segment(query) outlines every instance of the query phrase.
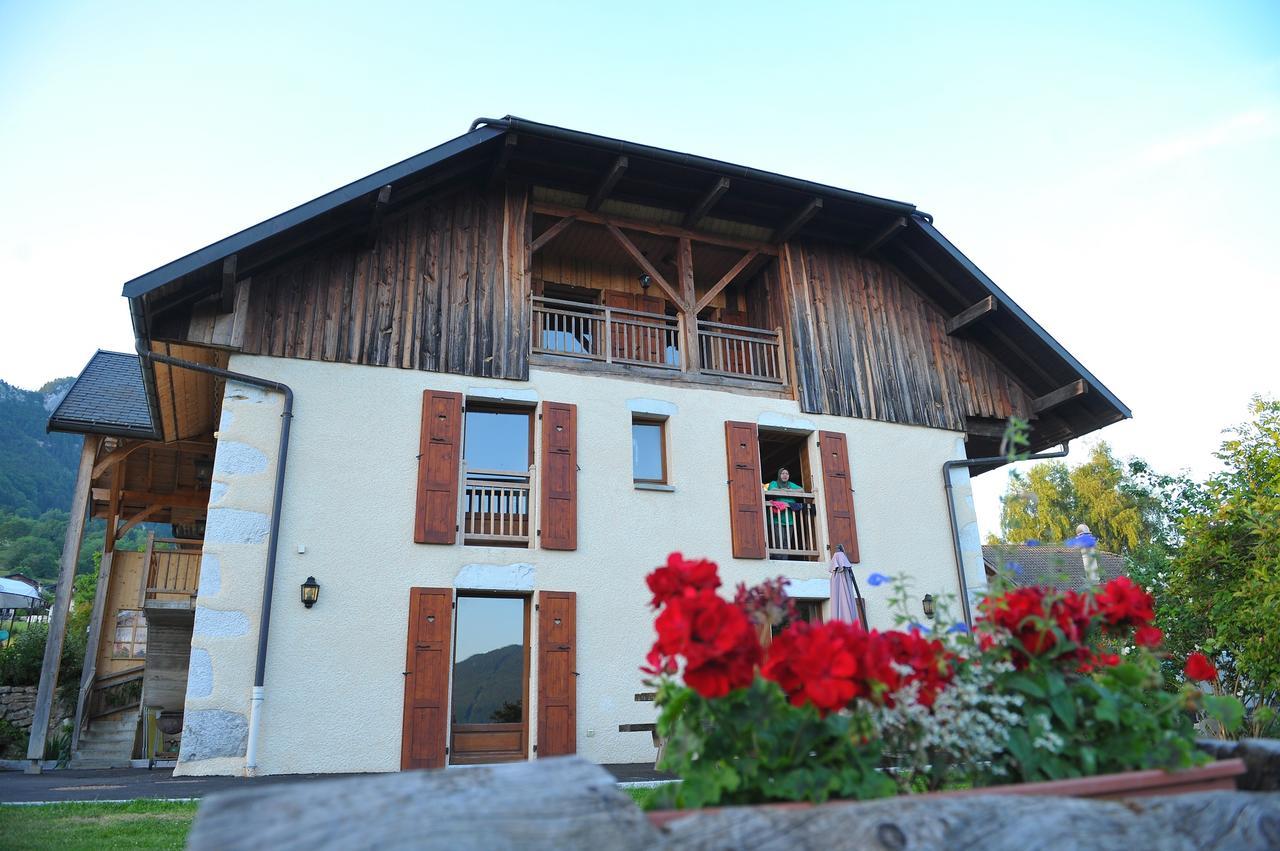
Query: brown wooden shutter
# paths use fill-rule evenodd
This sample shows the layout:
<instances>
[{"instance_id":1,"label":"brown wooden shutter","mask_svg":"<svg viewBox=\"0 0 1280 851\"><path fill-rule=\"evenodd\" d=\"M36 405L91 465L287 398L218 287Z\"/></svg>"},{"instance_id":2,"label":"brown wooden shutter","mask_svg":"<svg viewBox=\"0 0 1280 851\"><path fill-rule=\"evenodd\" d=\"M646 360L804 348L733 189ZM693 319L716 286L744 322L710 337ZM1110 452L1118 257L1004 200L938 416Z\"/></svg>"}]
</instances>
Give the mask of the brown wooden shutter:
<instances>
[{"instance_id":1,"label":"brown wooden shutter","mask_svg":"<svg viewBox=\"0 0 1280 851\"><path fill-rule=\"evenodd\" d=\"M852 485L849 468L846 437L839 433L823 431L819 433L819 444L822 461L823 488L830 548L833 553L837 544L842 544L850 561L856 563L860 561Z\"/></svg>"},{"instance_id":2,"label":"brown wooden shutter","mask_svg":"<svg viewBox=\"0 0 1280 851\"><path fill-rule=\"evenodd\" d=\"M538 727L537 752L539 757L576 754L576 594L572 592L540 591L539 596L538 629Z\"/></svg>"},{"instance_id":3,"label":"brown wooden shutter","mask_svg":"<svg viewBox=\"0 0 1280 851\"><path fill-rule=\"evenodd\" d=\"M576 405L563 403L544 402L542 418L542 459L540 516L541 548L553 550L575 550L577 539L576 485L577 479L576 444Z\"/></svg>"},{"instance_id":4,"label":"brown wooden shutter","mask_svg":"<svg viewBox=\"0 0 1280 851\"><path fill-rule=\"evenodd\" d=\"M418 467L418 481L414 540L418 543L456 544L462 420L462 396L458 392L424 391Z\"/></svg>"},{"instance_id":5,"label":"brown wooden shutter","mask_svg":"<svg viewBox=\"0 0 1280 851\"><path fill-rule=\"evenodd\" d=\"M402 770L422 768L443 768L446 762L446 738L447 734L452 608L452 588L411 588L405 683L401 765Z\"/></svg>"},{"instance_id":6,"label":"brown wooden shutter","mask_svg":"<svg viewBox=\"0 0 1280 851\"><path fill-rule=\"evenodd\" d=\"M739 558L762 559L766 557L763 514L763 498L757 428L755 423L726 421L726 436L729 496L733 556Z\"/></svg>"}]
</instances>

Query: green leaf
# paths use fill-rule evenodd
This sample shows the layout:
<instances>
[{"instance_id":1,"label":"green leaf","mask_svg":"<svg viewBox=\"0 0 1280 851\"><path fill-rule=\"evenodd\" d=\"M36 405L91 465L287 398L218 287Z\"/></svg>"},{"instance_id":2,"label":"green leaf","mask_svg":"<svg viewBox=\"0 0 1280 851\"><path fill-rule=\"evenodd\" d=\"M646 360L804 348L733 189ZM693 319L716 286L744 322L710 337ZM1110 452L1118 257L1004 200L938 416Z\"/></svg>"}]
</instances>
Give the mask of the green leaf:
<instances>
[{"instance_id":1,"label":"green leaf","mask_svg":"<svg viewBox=\"0 0 1280 851\"><path fill-rule=\"evenodd\" d=\"M1117 704L1115 700L1110 698L1103 698L1097 705L1094 711L1095 720L1109 722L1115 725L1119 720L1119 713Z\"/></svg>"},{"instance_id":2,"label":"green leaf","mask_svg":"<svg viewBox=\"0 0 1280 851\"><path fill-rule=\"evenodd\" d=\"M1219 721L1227 732L1232 732L1238 729L1242 725L1244 711L1241 702L1232 696L1205 695L1204 700L1204 706L1209 715Z\"/></svg>"},{"instance_id":3,"label":"green leaf","mask_svg":"<svg viewBox=\"0 0 1280 851\"><path fill-rule=\"evenodd\" d=\"M1038 699L1044 699L1047 695L1045 688L1033 679L1023 674L1014 674L1007 678L1006 683L1009 687L1015 689Z\"/></svg>"},{"instance_id":4,"label":"green leaf","mask_svg":"<svg viewBox=\"0 0 1280 851\"><path fill-rule=\"evenodd\" d=\"M1054 713L1066 726L1070 730L1074 730L1076 723L1076 713L1074 696L1068 692L1063 692L1049 696L1049 703Z\"/></svg>"}]
</instances>

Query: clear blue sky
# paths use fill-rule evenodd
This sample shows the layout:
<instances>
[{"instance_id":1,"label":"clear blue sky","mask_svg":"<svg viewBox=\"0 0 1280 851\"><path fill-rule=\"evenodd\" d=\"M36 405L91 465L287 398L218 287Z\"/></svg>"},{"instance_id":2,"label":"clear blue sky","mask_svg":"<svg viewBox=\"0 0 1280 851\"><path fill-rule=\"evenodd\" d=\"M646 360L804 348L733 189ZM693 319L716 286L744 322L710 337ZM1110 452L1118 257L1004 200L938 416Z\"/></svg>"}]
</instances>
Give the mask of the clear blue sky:
<instances>
[{"instance_id":1,"label":"clear blue sky","mask_svg":"<svg viewBox=\"0 0 1280 851\"><path fill-rule=\"evenodd\" d=\"M948 236L1135 410L1135 420L1102 432L1124 453L1142 453L1166 469L1208 470L1221 428L1241 418L1251 392L1280 392L1276 335L1280 255L1274 206L1280 195L1280 2L1029 4L940 3L334 4L23 3L0 0L0 377L26 388L78 370L95 348L131 348L123 281L309 198L464 132L473 117L506 113L720 158L919 204ZM979 508L989 529L1000 473L980 479Z\"/></svg>"}]
</instances>

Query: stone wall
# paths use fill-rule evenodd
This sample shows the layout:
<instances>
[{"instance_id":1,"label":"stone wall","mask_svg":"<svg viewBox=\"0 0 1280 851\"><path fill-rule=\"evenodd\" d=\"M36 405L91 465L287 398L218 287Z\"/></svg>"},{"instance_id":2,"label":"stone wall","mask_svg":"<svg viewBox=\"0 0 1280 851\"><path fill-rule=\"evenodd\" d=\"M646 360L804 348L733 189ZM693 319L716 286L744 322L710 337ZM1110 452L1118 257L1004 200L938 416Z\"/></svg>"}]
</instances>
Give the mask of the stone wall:
<instances>
[{"instance_id":1,"label":"stone wall","mask_svg":"<svg viewBox=\"0 0 1280 851\"><path fill-rule=\"evenodd\" d=\"M38 690L38 686L0 686L0 720L6 721L25 732L30 730ZM56 703L54 709L52 726L56 726L73 714L71 708Z\"/></svg>"}]
</instances>

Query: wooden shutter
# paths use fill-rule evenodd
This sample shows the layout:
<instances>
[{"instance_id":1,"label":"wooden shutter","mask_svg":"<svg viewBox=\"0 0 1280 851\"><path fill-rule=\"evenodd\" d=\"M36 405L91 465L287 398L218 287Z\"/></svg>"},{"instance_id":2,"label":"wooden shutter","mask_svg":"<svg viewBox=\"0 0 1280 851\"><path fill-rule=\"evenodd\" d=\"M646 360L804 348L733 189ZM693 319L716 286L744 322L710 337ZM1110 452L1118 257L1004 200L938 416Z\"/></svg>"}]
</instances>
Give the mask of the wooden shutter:
<instances>
[{"instance_id":1,"label":"wooden shutter","mask_svg":"<svg viewBox=\"0 0 1280 851\"><path fill-rule=\"evenodd\" d=\"M538 727L537 752L539 757L576 754L576 594L571 592L540 591L539 596L538 629Z\"/></svg>"},{"instance_id":2,"label":"wooden shutter","mask_svg":"<svg viewBox=\"0 0 1280 851\"><path fill-rule=\"evenodd\" d=\"M842 544L850 561L856 563L860 561L852 485L849 468L846 437L839 433L823 431L819 433L819 444L822 463L823 487L830 547L833 553L837 544Z\"/></svg>"},{"instance_id":3,"label":"wooden shutter","mask_svg":"<svg viewBox=\"0 0 1280 851\"><path fill-rule=\"evenodd\" d=\"M442 768L446 762L446 745L448 710L452 608L452 588L411 588L411 592L405 677L401 769Z\"/></svg>"},{"instance_id":4,"label":"wooden shutter","mask_svg":"<svg viewBox=\"0 0 1280 851\"><path fill-rule=\"evenodd\" d=\"M733 556L739 558L762 559L766 557L763 515L763 499L757 427L754 423L726 421L726 436L729 496Z\"/></svg>"},{"instance_id":5,"label":"wooden shutter","mask_svg":"<svg viewBox=\"0 0 1280 851\"><path fill-rule=\"evenodd\" d=\"M418 481L414 541L419 543L454 544L457 539L457 525L462 417L462 396L458 392L424 391L418 466Z\"/></svg>"},{"instance_id":6,"label":"wooden shutter","mask_svg":"<svg viewBox=\"0 0 1280 851\"><path fill-rule=\"evenodd\" d=\"M542 454L540 520L541 548L553 550L575 550L577 538L576 486L577 480L576 443L576 405L563 403L544 402L542 417Z\"/></svg>"}]
</instances>

